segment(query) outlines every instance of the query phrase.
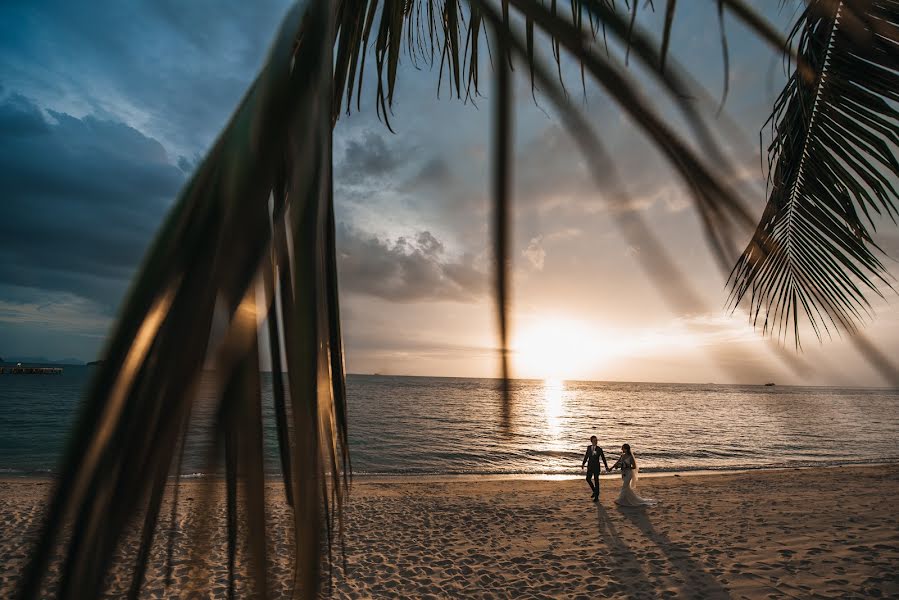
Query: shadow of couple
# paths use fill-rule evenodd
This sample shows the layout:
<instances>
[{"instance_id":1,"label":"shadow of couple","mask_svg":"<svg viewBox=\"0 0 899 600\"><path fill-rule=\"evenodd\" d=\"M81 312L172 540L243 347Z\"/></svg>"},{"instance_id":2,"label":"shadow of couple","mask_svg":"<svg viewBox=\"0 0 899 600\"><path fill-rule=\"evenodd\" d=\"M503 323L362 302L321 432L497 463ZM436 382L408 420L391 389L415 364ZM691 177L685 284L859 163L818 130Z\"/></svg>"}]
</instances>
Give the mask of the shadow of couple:
<instances>
[{"instance_id":1,"label":"shadow of couple","mask_svg":"<svg viewBox=\"0 0 899 600\"><path fill-rule=\"evenodd\" d=\"M597 507L600 534L616 558L616 574L621 584L626 587L630 596L641 596L638 591L643 590L655 597L662 590L653 590L650 574L662 567L662 561L654 558L642 558L632 549L620 534L617 523L632 526L660 550L664 557L677 572L679 577L677 596L686 596L729 600L732 596L725 586L712 575L700 561L692 555L688 544L672 541L667 534L656 529L644 507L636 508L618 507L612 515L600 503ZM649 566L649 574L644 570L644 566ZM653 550L647 549L644 554Z\"/></svg>"}]
</instances>

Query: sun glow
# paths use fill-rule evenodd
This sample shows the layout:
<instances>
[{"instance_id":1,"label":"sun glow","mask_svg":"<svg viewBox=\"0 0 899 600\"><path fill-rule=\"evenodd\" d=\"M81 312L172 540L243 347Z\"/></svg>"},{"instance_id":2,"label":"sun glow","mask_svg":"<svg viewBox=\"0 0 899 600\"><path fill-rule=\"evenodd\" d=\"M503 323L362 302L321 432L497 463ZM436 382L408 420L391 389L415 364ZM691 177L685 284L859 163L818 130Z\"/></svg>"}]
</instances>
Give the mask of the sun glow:
<instances>
[{"instance_id":1,"label":"sun glow","mask_svg":"<svg viewBox=\"0 0 899 600\"><path fill-rule=\"evenodd\" d=\"M552 318L538 320L531 326L526 326L516 335L512 345L513 349L513 362L517 376L554 380L587 378L600 366L604 355L603 346L604 341L583 323L567 319Z\"/></svg>"}]
</instances>

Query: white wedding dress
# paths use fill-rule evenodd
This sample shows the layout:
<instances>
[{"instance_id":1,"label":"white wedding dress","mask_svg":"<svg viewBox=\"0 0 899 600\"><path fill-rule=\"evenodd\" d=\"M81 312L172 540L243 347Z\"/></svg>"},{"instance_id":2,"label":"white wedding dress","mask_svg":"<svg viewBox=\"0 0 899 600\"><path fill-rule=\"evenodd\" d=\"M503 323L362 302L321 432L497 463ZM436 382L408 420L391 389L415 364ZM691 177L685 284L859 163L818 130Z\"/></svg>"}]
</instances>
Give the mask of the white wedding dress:
<instances>
[{"instance_id":1,"label":"white wedding dress","mask_svg":"<svg viewBox=\"0 0 899 600\"><path fill-rule=\"evenodd\" d=\"M656 500L640 497L636 491L637 469L635 460L632 456L626 455L620 458L617 464L622 470L622 486L619 495L615 501L618 505L630 507L650 506L656 504Z\"/></svg>"}]
</instances>

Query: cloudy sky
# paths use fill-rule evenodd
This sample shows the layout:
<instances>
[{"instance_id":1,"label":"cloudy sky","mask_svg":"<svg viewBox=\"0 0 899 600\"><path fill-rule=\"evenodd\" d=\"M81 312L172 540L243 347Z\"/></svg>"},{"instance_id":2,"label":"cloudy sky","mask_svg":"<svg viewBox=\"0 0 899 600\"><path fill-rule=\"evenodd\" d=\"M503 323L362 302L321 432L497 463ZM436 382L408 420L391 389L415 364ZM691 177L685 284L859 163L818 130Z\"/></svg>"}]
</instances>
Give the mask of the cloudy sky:
<instances>
[{"instance_id":1,"label":"cloudy sky","mask_svg":"<svg viewBox=\"0 0 899 600\"><path fill-rule=\"evenodd\" d=\"M101 352L105 335L145 249L179 189L229 115L262 62L270 39L289 2L283 0L249 2L102 0L90 3L6 0L0 12L0 356L39 356L93 360ZM628 183L628 198L611 198L596 189L581 157L545 98L531 99L529 85L519 70L516 112L513 330L514 364L519 376L655 381L778 382L867 385L884 383L844 339L817 341L807 334L799 368L791 355L750 328L744 315L725 311L725 278L707 250L688 197L677 179L602 91L588 87L586 98L576 98L616 158L617 169ZM365 88L362 110L340 120L335 139L341 289L349 371L424 375L491 376L496 373L487 237L491 114L489 82L475 106L437 93L437 69L415 68L405 60L400 71L391 135L374 113L374 86ZM757 215L765 204L757 135L784 80L780 59L733 20L729 20L730 90L724 115L719 121ZM673 35L674 56L715 96L722 92L723 70L714 2L681 4ZM664 291L671 281L650 278L640 267L641 245L627 242L615 226L615 211L630 211L645 218L684 274L696 298L674 303ZM888 355L899 351L899 297L891 292L873 302L876 315L867 335ZM792 14L764 0L754 3L783 31ZM891 257L899 256L897 229L886 223L878 240ZM563 71L573 93L578 93L577 68L567 64ZM646 14L643 23L657 32L660 15Z\"/></svg>"}]
</instances>

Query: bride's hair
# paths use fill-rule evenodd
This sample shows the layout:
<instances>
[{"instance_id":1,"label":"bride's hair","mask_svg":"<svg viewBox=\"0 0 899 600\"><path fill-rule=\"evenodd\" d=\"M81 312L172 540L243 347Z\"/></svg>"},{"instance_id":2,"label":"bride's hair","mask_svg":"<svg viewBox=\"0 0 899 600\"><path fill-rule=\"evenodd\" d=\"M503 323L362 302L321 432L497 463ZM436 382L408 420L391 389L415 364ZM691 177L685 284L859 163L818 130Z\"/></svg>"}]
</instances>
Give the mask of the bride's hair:
<instances>
[{"instance_id":1,"label":"bride's hair","mask_svg":"<svg viewBox=\"0 0 899 600\"><path fill-rule=\"evenodd\" d=\"M638 468L637 460L629 444L626 443L622 445L622 448L626 454L630 455L632 459L635 472Z\"/></svg>"}]
</instances>

